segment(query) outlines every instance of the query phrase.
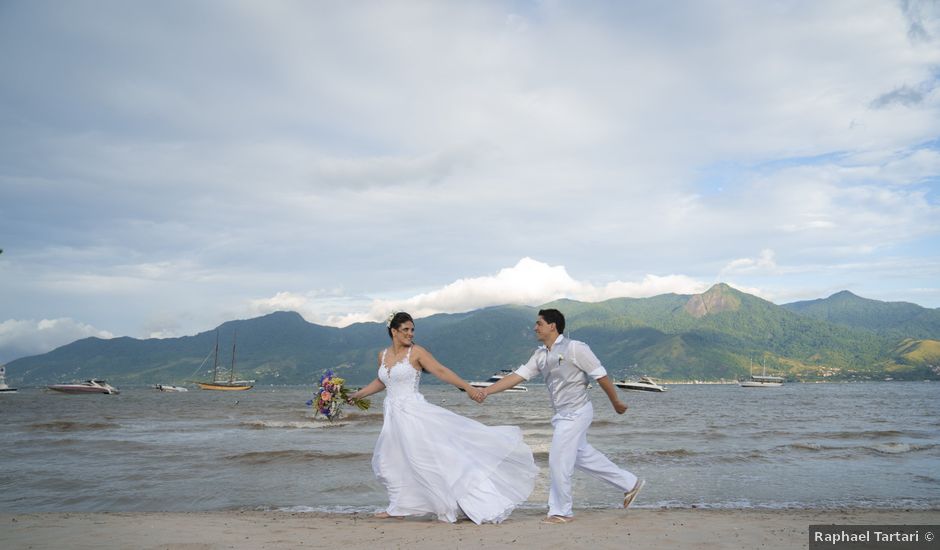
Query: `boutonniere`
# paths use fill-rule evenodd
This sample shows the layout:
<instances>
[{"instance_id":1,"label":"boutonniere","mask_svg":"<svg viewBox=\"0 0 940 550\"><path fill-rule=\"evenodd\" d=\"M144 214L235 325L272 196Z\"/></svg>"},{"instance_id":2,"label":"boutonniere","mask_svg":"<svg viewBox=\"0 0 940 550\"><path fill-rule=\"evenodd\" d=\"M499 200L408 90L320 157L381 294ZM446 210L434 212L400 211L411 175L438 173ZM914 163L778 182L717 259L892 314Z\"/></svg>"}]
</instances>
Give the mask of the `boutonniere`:
<instances>
[{"instance_id":1,"label":"boutonniere","mask_svg":"<svg viewBox=\"0 0 940 550\"><path fill-rule=\"evenodd\" d=\"M561 355L559 355L558 358L558 364L561 365L562 361L563 363L564 357Z\"/></svg>"}]
</instances>

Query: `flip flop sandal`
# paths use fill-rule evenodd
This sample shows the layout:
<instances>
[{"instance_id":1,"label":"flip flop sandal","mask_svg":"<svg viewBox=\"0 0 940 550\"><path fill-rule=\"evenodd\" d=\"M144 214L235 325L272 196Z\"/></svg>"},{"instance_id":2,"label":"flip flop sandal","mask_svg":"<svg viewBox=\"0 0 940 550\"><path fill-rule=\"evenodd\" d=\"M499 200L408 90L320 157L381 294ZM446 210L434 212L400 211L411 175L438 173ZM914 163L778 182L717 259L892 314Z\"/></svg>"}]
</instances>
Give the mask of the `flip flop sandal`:
<instances>
[{"instance_id":1,"label":"flip flop sandal","mask_svg":"<svg viewBox=\"0 0 940 550\"><path fill-rule=\"evenodd\" d=\"M539 523L546 524L563 524L573 522L575 518L571 517L559 516L554 515L548 517Z\"/></svg>"},{"instance_id":2,"label":"flip flop sandal","mask_svg":"<svg viewBox=\"0 0 940 550\"><path fill-rule=\"evenodd\" d=\"M636 486L628 492L624 494L623 507L625 510L630 506L645 484L645 481L641 479L637 481Z\"/></svg>"}]
</instances>

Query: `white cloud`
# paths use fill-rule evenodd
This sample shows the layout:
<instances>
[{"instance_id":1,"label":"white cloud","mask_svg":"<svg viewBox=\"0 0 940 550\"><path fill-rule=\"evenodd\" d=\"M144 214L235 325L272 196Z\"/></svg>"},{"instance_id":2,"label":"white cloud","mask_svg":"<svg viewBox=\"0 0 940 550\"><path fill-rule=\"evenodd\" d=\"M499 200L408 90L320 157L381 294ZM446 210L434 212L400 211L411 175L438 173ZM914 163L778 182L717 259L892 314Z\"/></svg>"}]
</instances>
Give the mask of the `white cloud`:
<instances>
[{"instance_id":1,"label":"white cloud","mask_svg":"<svg viewBox=\"0 0 940 550\"><path fill-rule=\"evenodd\" d=\"M936 258L940 215L935 187L940 164L939 14L935 3L862 0L786 3L681 1L677 3L589 2L199 3L96 3L95 7L14 2L0 16L0 72L19 76L4 82L0 112L0 236L0 300L7 318L30 319L69 317L138 337L192 334L235 316L291 308L320 323L382 317L389 308L450 312L506 302L535 303L562 296L588 300L702 290L717 274L733 276L737 284L787 295L787 288L884 288L883 296L935 297L913 289L936 287L931 277L903 271L838 269L833 263L871 265L891 254L912 261ZM525 256L549 261L505 268Z\"/></svg>"},{"instance_id":2,"label":"white cloud","mask_svg":"<svg viewBox=\"0 0 940 550\"><path fill-rule=\"evenodd\" d=\"M648 275L638 282L615 281L598 286L589 282L579 281L570 276L564 266L554 266L529 258L523 258L515 266L502 269L495 275L461 279L447 285L440 289L399 300L375 300L366 312L350 314L329 319L330 323L339 326L345 326L356 322L379 321L386 318L389 313L396 311L407 311L418 318L440 313L464 312L490 306L510 304L534 306L562 298L593 302L619 297L647 297L671 292L680 293L694 293L703 291L708 288L708 284L680 275L659 276Z\"/></svg>"},{"instance_id":3,"label":"white cloud","mask_svg":"<svg viewBox=\"0 0 940 550\"><path fill-rule=\"evenodd\" d=\"M20 357L43 353L85 337L114 338L111 333L77 321L69 318L56 318L58 319L26 320L9 319L0 323L0 361L8 361Z\"/></svg>"},{"instance_id":4,"label":"white cloud","mask_svg":"<svg viewBox=\"0 0 940 550\"><path fill-rule=\"evenodd\" d=\"M774 251L770 249L763 249L757 258L741 258L733 260L724 267L721 272L721 275L738 273L751 272L762 270L772 271L777 268Z\"/></svg>"},{"instance_id":5,"label":"white cloud","mask_svg":"<svg viewBox=\"0 0 940 550\"><path fill-rule=\"evenodd\" d=\"M310 299L309 297L289 292L278 292L273 297L253 300L249 303L249 311L254 315L261 315L276 311L302 311Z\"/></svg>"}]
</instances>

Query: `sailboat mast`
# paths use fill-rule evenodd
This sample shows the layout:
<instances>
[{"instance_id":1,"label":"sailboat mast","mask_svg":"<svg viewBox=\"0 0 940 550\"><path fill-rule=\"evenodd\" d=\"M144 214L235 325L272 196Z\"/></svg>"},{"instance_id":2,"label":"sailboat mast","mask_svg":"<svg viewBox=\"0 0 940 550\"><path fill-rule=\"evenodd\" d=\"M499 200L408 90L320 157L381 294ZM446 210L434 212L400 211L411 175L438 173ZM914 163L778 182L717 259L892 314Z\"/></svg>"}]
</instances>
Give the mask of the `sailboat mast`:
<instances>
[{"instance_id":1,"label":"sailboat mast","mask_svg":"<svg viewBox=\"0 0 940 550\"><path fill-rule=\"evenodd\" d=\"M233 334L232 362L229 382L234 384L235 376L235 357L236 345L237 329Z\"/></svg>"},{"instance_id":2,"label":"sailboat mast","mask_svg":"<svg viewBox=\"0 0 940 550\"><path fill-rule=\"evenodd\" d=\"M218 381L218 369L219 361L218 363L219 340L219 333L217 329L216 334L216 341L214 355L213 381L214 382Z\"/></svg>"}]
</instances>

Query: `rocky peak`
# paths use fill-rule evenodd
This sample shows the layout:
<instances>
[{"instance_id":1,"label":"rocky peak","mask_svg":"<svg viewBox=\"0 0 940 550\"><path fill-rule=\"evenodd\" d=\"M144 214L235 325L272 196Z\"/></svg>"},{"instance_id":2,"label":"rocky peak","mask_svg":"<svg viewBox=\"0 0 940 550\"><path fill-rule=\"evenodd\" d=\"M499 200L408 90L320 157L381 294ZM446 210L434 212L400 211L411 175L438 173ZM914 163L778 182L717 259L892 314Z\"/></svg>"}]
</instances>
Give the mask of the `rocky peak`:
<instances>
[{"instance_id":1,"label":"rocky peak","mask_svg":"<svg viewBox=\"0 0 940 550\"><path fill-rule=\"evenodd\" d=\"M704 293L692 296L686 303L684 307L685 311L695 318L700 318L705 316L723 311L735 311L739 309L741 305L741 300L736 291L726 284L722 283L717 283Z\"/></svg>"}]
</instances>

